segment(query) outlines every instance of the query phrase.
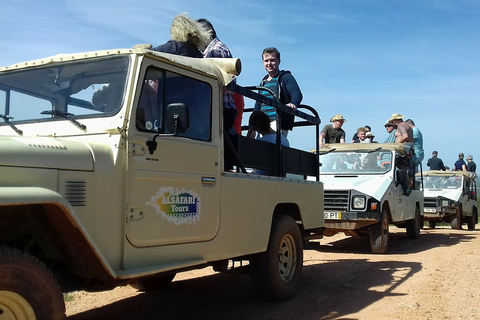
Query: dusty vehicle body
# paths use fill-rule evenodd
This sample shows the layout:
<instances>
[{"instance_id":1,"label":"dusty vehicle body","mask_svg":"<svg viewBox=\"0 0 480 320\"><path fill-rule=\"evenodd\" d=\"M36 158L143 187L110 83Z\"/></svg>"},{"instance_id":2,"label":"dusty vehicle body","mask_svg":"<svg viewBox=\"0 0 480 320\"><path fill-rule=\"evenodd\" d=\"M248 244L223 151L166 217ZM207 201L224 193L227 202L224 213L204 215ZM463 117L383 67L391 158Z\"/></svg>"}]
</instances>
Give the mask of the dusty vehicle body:
<instances>
[{"instance_id":1,"label":"dusty vehicle body","mask_svg":"<svg viewBox=\"0 0 480 320\"><path fill-rule=\"evenodd\" d=\"M446 171L432 170L421 173L417 173L417 180L423 176L424 202L424 219L431 228L435 228L437 222L447 222L451 224L452 229L461 229L463 223L467 223L468 229L471 230L475 229L475 224L478 223L478 204L476 190L476 174L470 172L456 171Z\"/></svg>"},{"instance_id":2,"label":"dusty vehicle body","mask_svg":"<svg viewBox=\"0 0 480 320\"><path fill-rule=\"evenodd\" d=\"M62 55L0 68L0 231L0 293L0 313L23 319L35 314L36 319L61 319L65 317L62 292L77 290L104 290L128 283L145 290L159 287L171 281L177 272L208 266L227 272L239 266L250 272L255 286L263 297L275 300L289 299L297 290L303 262L303 237L316 235L324 227L322 182L283 178L286 173L318 176L318 158L308 152L282 147L273 150L281 161L287 156L304 159L295 168L274 164L279 176L262 176L224 170L224 161L227 145L222 122L223 90L240 72L240 61L236 59L196 59L159 53L139 48ZM237 158L240 167L265 166L261 153L254 153L250 147L260 150L268 144L241 136ZM320 119L302 112L286 110L318 127ZM233 85L230 89L240 91L255 99L255 92ZM264 102L276 104L269 98Z\"/></svg>"},{"instance_id":3,"label":"dusty vehicle body","mask_svg":"<svg viewBox=\"0 0 480 320\"><path fill-rule=\"evenodd\" d=\"M388 250L389 224L391 223L399 227L406 228L408 238L418 238L420 233L421 221L423 210L423 192L417 188L415 184L409 185L408 171L411 167L409 160L411 150L403 144L346 143L344 144L329 144L320 149L320 159L321 165L320 174L324 187L325 207L324 205L325 223L324 236L330 236L340 232L354 236L370 236L371 250L376 253L384 253Z\"/></svg>"}]
</instances>

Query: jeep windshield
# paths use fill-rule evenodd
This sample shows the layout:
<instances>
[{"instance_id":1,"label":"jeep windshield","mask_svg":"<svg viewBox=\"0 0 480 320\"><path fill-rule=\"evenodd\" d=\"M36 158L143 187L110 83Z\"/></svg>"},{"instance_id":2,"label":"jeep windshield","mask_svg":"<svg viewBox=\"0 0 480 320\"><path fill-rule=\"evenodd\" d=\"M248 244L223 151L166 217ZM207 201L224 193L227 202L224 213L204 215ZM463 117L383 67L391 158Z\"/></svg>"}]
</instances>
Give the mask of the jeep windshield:
<instances>
[{"instance_id":1,"label":"jeep windshield","mask_svg":"<svg viewBox=\"0 0 480 320\"><path fill-rule=\"evenodd\" d=\"M320 164L321 162L320 173L323 174L346 175L382 174L390 171L392 162L392 152L388 150L358 150L354 151L331 152L324 154L320 153Z\"/></svg>"},{"instance_id":2,"label":"jeep windshield","mask_svg":"<svg viewBox=\"0 0 480 320\"><path fill-rule=\"evenodd\" d=\"M428 176L424 177L424 188L427 189L458 189L462 187L462 177L458 176Z\"/></svg>"},{"instance_id":3,"label":"jeep windshield","mask_svg":"<svg viewBox=\"0 0 480 320\"><path fill-rule=\"evenodd\" d=\"M128 57L124 56L116 58L91 60L87 62L66 62L45 64L39 67L0 72L0 116L0 126L11 125L21 123L37 122L67 119L71 121L95 117L112 115L120 109L123 99L129 61Z\"/></svg>"}]
</instances>

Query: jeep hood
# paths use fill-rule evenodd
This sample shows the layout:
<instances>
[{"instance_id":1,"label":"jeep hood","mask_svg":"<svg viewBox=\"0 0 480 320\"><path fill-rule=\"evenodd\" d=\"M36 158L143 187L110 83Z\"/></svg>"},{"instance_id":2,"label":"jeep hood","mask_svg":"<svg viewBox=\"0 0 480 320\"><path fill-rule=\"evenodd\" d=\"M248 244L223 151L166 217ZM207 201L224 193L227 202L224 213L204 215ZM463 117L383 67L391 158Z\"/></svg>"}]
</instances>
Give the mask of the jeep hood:
<instances>
[{"instance_id":1,"label":"jeep hood","mask_svg":"<svg viewBox=\"0 0 480 320\"><path fill-rule=\"evenodd\" d=\"M436 198L440 196L447 198L454 201L459 201L460 198L462 193L462 189L458 189L424 189L424 197L427 198Z\"/></svg>"},{"instance_id":2,"label":"jeep hood","mask_svg":"<svg viewBox=\"0 0 480 320\"><path fill-rule=\"evenodd\" d=\"M355 190L364 194L372 197L378 200L381 200L387 191L391 183L393 183L391 177L383 176L342 176L326 175L322 175L320 179L324 184L324 190Z\"/></svg>"},{"instance_id":3,"label":"jeep hood","mask_svg":"<svg viewBox=\"0 0 480 320\"><path fill-rule=\"evenodd\" d=\"M0 137L0 166L28 167L39 168L47 168L65 170L70 170L93 171L93 159L92 154L88 147L79 142L46 137Z\"/></svg>"}]
</instances>

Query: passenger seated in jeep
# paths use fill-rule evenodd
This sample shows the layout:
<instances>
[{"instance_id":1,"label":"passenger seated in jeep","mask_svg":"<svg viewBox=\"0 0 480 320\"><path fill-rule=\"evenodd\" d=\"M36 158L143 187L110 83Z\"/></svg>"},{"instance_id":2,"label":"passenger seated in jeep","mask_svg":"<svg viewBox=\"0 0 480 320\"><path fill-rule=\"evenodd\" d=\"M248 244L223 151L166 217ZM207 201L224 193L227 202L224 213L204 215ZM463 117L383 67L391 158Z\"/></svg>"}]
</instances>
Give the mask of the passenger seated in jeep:
<instances>
[{"instance_id":1,"label":"passenger seated in jeep","mask_svg":"<svg viewBox=\"0 0 480 320\"><path fill-rule=\"evenodd\" d=\"M277 136L275 131L270 127L270 120L267 114L262 111L258 110L254 110L251 115L249 119L249 132L257 132L258 134L257 140L265 141L271 143L276 143ZM261 175L275 175L274 173L264 170L254 169L253 173ZM289 147L289 142L287 138L281 133L281 145ZM247 136L251 137L251 134L247 134Z\"/></svg>"}]
</instances>

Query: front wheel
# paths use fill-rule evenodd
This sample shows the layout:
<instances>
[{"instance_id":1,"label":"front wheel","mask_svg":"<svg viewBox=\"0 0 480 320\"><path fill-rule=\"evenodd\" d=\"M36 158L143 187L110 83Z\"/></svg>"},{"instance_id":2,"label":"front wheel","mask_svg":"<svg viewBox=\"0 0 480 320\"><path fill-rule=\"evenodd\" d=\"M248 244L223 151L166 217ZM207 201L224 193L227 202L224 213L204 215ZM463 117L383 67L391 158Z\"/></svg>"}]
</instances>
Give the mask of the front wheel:
<instances>
[{"instance_id":1,"label":"front wheel","mask_svg":"<svg viewBox=\"0 0 480 320\"><path fill-rule=\"evenodd\" d=\"M462 229L462 209L460 205L456 210L456 214L454 218L451 221L451 228L454 229L458 230Z\"/></svg>"},{"instance_id":2,"label":"front wheel","mask_svg":"<svg viewBox=\"0 0 480 320\"><path fill-rule=\"evenodd\" d=\"M370 240L371 250L375 253L386 253L388 249L389 237L389 219L387 210L383 208L380 221L370 227Z\"/></svg>"},{"instance_id":3,"label":"front wheel","mask_svg":"<svg viewBox=\"0 0 480 320\"><path fill-rule=\"evenodd\" d=\"M254 287L261 296L268 300L283 301L292 297L298 289L303 263L303 257L302 238L300 230L293 218L289 216L282 215L274 217L268 247L266 252L259 254L250 260L250 271Z\"/></svg>"},{"instance_id":4,"label":"front wheel","mask_svg":"<svg viewBox=\"0 0 480 320\"><path fill-rule=\"evenodd\" d=\"M65 319L65 307L61 290L49 269L39 260L33 256L16 249L4 247L0 247L0 319L17 319L24 320L28 319L45 320L50 320Z\"/></svg>"},{"instance_id":5,"label":"front wheel","mask_svg":"<svg viewBox=\"0 0 480 320\"><path fill-rule=\"evenodd\" d=\"M421 226L422 222L421 223L422 219L420 215L420 211L418 206L416 206L415 211L415 215L414 219L408 220L406 225L407 237L411 239L418 239L420 235Z\"/></svg>"}]
</instances>

